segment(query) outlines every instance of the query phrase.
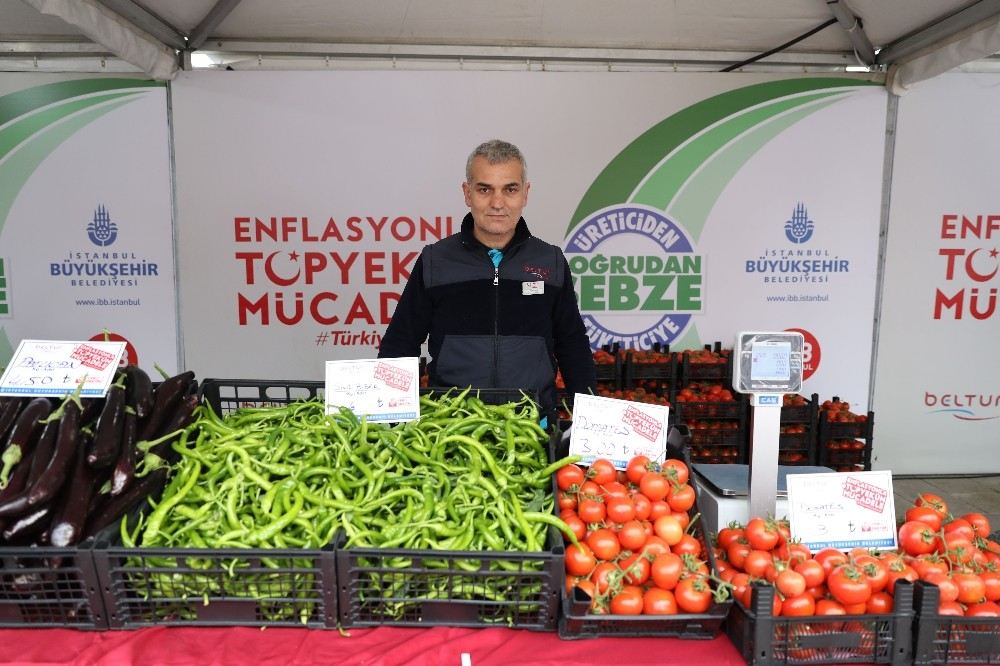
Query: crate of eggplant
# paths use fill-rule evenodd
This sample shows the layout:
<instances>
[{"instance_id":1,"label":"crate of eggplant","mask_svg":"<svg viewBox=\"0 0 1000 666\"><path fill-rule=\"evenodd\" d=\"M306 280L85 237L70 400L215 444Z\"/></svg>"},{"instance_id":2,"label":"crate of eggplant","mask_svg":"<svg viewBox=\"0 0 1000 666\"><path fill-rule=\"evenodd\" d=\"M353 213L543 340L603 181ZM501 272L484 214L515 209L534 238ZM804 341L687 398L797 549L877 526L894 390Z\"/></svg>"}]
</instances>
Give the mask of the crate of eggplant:
<instances>
[{"instance_id":1,"label":"crate of eggplant","mask_svg":"<svg viewBox=\"0 0 1000 666\"><path fill-rule=\"evenodd\" d=\"M63 398L37 397L0 397L0 442L4 442L0 472L0 627L70 627L84 629L106 629L107 620L90 546L93 535L122 516L161 486L166 474L164 459L173 440L192 417L194 374L186 372L166 379L155 388L147 372L131 365L118 373L105 398L80 398L79 393Z\"/></svg>"}]
</instances>

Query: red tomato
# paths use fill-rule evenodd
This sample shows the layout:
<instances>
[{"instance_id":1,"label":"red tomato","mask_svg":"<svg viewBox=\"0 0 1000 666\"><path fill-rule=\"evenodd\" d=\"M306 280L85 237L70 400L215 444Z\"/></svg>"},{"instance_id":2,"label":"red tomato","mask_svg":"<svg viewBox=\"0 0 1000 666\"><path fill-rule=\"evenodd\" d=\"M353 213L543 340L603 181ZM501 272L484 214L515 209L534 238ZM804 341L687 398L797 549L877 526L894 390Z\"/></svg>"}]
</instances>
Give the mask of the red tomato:
<instances>
[{"instance_id":1,"label":"red tomato","mask_svg":"<svg viewBox=\"0 0 1000 666\"><path fill-rule=\"evenodd\" d=\"M574 512L573 514L562 518L562 519L570 529L578 541L584 539L586 532L586 524Z\"/></svg>"},{"instance_id":2,"label":"red tomato","mask_svg":"<svg viewBox=\"0 0 1000 666\"><path fill-rule=\"evenodd\" d=\"M617 480L617 471L611 461L603 458L597 458L591 464L586 474L587 478L600 486L608 484Z\"/></svg>"},{"instance_id":3,"label":"red tomato","mask_svg":"<svg viewBox=\"0 0 1000 666\"><path fill-rule=\"evenodd\" d=\"M784 569L778 573L774 580L774 584L776 588L786 599L790 597L796 597L806 592L807 586L806 578L801 574L792 569Z\"/></svg>"},{"instance_id":4,"label":"red tomato","mask_svg":"<svg viewBox=\"0 0 1000 666\"><path fill-rule=\"evenodd\" d=\"M676 601L679 608L686 613L705 613L712 604L712 593L708 581L700 577L690 577L680 581L674 591Z\"/></svg>"},{"instance_id":5,"label":"red tomato","mask_svg":"<svg viewBox=\"0 0 1000 666\"><path fill-rule=\"evenodd\" d=\"M661 467L662 474L676 484L687 484L689 479L689 469L683 461L675 459L666 459Z\"/></svg>"},{"instance_id":6,"label":"red tomato","mask_svg":"<svg viewBox=\"0 0 1000 666\"><path fill-rule=\"evenodd\" d=\"M811 595L804 593L798 594L800 595L787 597L783 600L781 608L781 616L811 616L815 614L816 606L816 601Z\"/></svg>"},{"instance_id":7,"label":"red tomato","mask_svg":"<svg viewBox=\"0 0 1000 666\"><path fill-rule=\"evenodd\" d=\"M653 527L655 534L665 541L669 546L673 546L679 543L684 536L684 530L679 521L672 515L664 515L656 519L653 523Z\"/></svg>"},{"instance_id":8,"label":"red tomato","mask_svg":"<svg viewBox=\"0 0 1000 666\"><path fill-rule=\"evenodd\" d=\"M581 520L588 525L591 524L603 523L606 516L606 508L604 502L592 499L583 499L578 503L577 512Z\"/></svg>"},{"instance_id":9,"label":"red tomato","mask_svg":"<svg viewBox=\"0 0 1000 666\"><path fill-rule=\"evenodd\" d=\"M637 552L646 544L647 536L644 526L637 520L632 520L624 523L618 531L617 536L622 548L630 551Z\"/></svg>"},{"instance_id":10,"label":"red tomato","mask_svg":"<svg viewBox=\"0 0 1000 666\"><path fill-rule=\"evenodd\" d=\"M647 456L641 455L635 455L628 463L625 472L629 481L634 484L639 484L642 477L650 468L651 462Z\"/></svg>"},{"instance_id":11,"label":"red tomato","mask_svg":"<svg viewBox=\"0 0 1000 666\"><path fill-rule=\"evenodd\" d=\"M565 557L565 564L567 573L573 576L586 576L591 574L597 563L593 551L585 542L578 545L571 545L566 548Z\"/></svg>"},{"instance_id":12,"label":"red tomato","mask_svg":"<svg viewBox=\"0 0 1000 666\"><path fill-rule=\"evenodd\" d=\"M827 599L826 598L817 600L816 605L815 615L845 615L846 611L841 603L833 599Z\"/></svg>"},{"instance_id":13,"label":"red tomato","mask_svg":"<svg viewBox=\"0 0 1000 666\"><path fill-rule=\"evenodd\" d=\"M770 553L763 550L753 549L747 555L744 561L743 570L752 577L757 578L764 578L767 568L772 566L772 557Z\"/></svg>"},{"instance_id":14,"label":"red tomato","mask_svg":"<svg viewBox=\"0 0 1000 666\"><path fill-rule=\"evenodd\" d=\"M1000 601L1000 572L992 570L985 570L979 574L984 583L985 589L984 594L986 601Z\"/></svg>"},{"instance_id":15,"label":"red tomato","mask_svg":"<svg viewBox=\"0 0 1000 666\"><path fill-rule=\"evenodd\" d=\"M643 585L650 577L651 564L649 559L643 556L638 552L620 562L620 566L625 573L624 579L628 584L637 585Z\"/></svg>"},{"instance_id":16,"label":"red tomato","mask_svg":"<svg viewBox=\"0 0 1000 666\"><path fill-rule=\"evenodd\" d=\"M973 512L962 515L961 518L967 521L972 526L976 536L984 538L988 538L991 532L991 526L988 517L981 513L977 512Z\"/></svg>"},{"instance_id":17,"label":"red tomato","mask_svg":"<svg viewBox=\"0 0 1000 666\"><path fill-rule=\"evenodd\" d=\"M642 613L644 603L642 589L634 585L625 585L621 591L612 598L610 605L611 613L617 615L638 615Z\"/></svg>"},{"instance_id":18,"label":"red tomato","mask_svg":"<svg viewBox=\"0 0 1000 666\"><path fill-rule=\"evenodd\" d=\"M734 522L719 530L716 540L717 545L721 548L724 549L728 548L729 544L740 539L744 534L743 527Z\"/></svg>"},{"instance_id":19,"label":"red tomato","mask_svg":"<svg viewBox=\"0 0 1000 666\"><path fill-rule=\"evenodd\" d=\"M917 506L928 506L938 512L943 520L948 516L948 509L947 504L943 498L933 493L926 492L918 495L914 503Z\"/></svg>"},{"instance_id":20,"label":"red tomato","mask_svg":"<svg viewBox=\"0 0 1000 666\"><path fill-rule=\"evenodd\" d=\"M654 521L659 517L663 515L668 515L672 513L670 508L666 501L662 500L654 500L656 501L651 501L650 512L648 519Z\"/></svg>"},{"instance_id":21,"label":"red tomato","mask_svg":"<svg viewBox=\"0 0 1000 666\"><path fill-rule=\"evenodd\" d=\"M826 577L826 573L822 565L814 559L808 559L794 566L794 570L803 576L805 580L807 588L813 588L823 583Z\"/></svg>"},{"instance_id":22,"label":"red tomato","mask_svg":"<svg viewBox=\"0 0 1000 666\"><path fill-rule=\"evenodd\" d=\"M966 605L977 604L985 600L986 585L978 574L958 571L952 574L952 578L958 587L958 592L957 601Z\"/></svg>"},{"instance_id":23,"label":"red tomato","mask_svg":"<svg viewBox=\"0 0 1000 666\"><path fill-rule=\"evenodd\" d=\"M652 508L652 503L646 496L640 493L633 494L632 500L635 510L635 518L638 520L645 520L649 519Z\"/></svg>"},{"instance_id":24,"label":"red tomato","mask_svg":"<svg viewBox=\"0 0 1000 666\"><path fill-rule=\"evenodd\" d=\"M671 546L671 551L679 555L683 555L687 554L695 556L700 556L702 551L701 544L696 538L689 534L684 534L679 542Z\"/></svg>"},{"instance_id":25,"label":"red tomato","mask_svg":"<svg viewBox=\"0 0 1000 666\"><path fill-rule=\"evenodd\" d=\"M612 575L617 576L620 569L615 563L609 562L599 562L590 575L590 580L594 582L598 594L602 595L607 593L610 581Z\"/></svg>"},{"instance_id":26,"label":"red tomato","mask_svg":"<svg viewBox=\"0 0 1000 666\"><path fill-rule=\"evenodd\" d=\"M745 537L752 548L759 550L769 551L776 547L779 541L780 535L776 523L772 520L765 519L760 517L754 517L747 524L745 528Z\"/></svg>"},{"instance_id":27,"label":"red tomato","mask_svg":"<svg viewBox=\"0 0 1000 666\"><path fill-rule=\"evenodd\" d=\"M557 485L560 490L566 491L575 487L578 489L585 479L585 475L582 468L574 464L570 464L563 467L556 471L556 477Z\"/></svg>"},{"instance_id":28,"label":"red tomato","mask_svg":"<svg viewBox=\"0 0 1000 666\"><path fill-rule=\"evenodd\" d=\"M671 553L665 553L655 557L651 564L650 574L652 579L656 586L665 590L673 590L676 586L680 579L684 569L683 561L678 555Z\"/></svg>"},{"instance_id":29,"label":"red tomato","mask_svg":"<svg viewBox=\"0 0 1000 666\"><path fill-rule=\"evenodd\" d=\"M959 616L964 616L965 609L956 601L945 602L943 601L939 603L938 612L939 615Z\"/></svg>"},{"instance_id":30,"label":"red tomato","mask_svg":"<svg viewBox=\"0 0 1000 666\"><path fill-rule=\"evenodd\" d=\"M934 571L922 579L937 586L939 593L939 602L949 602L957 600L959 591L957 583L953 580L949 572L942 572Z\"/></svg>"},{"instance_id":31,"label":"red tomato","mask_svg":"<svg viewBox=\"0 0 1000 666\"><path fill-rule=\"evenodd\" d=\"M945 535L957 534L967 539L971 542L975 537L976 533L971 523L963 518L956 518L944 524L943 528Z\"/></svg>"},{"instance_id":32,"label":"red tomato","mask_svg":"<svg viewBox=\"0 0 1000 666\"><path fill-rule=\"evenodd\" d=\"M621 524L635 519L635 508L633 503L630 499L623 497L613 497L606 500L606 519L615 524Z\"/></svg>"},{"instance_id":33,"label":"red tomato","mask_svg":"<svg viewBox=\"0 0 1000 666\"><path fill-rule=\"evenodd\" d=\"M639 485L639 491L654 503L667 497L670 490L670 485L666 478L657 472L647 472L641 479Z\"/></svg>"},{"instance_id":34,"label":"red tomato","mask_svg":"<svg viewBox=\"0 0 1000 666\"><path fill-rule=\"evenodd\" d=\"M695 491L693 487L687 484L683 484L679 486L672 486L667 498L668 504L673 512L685 512L691 509L694 505L696 497Z\"/></svg>"},{"instance_id":35,"label":"red tomato","mask_svg":"<svg viewBox=\"0 0 1000 666\"><path fill-rule=\"evenodd\" d=\"M643 597L643 613L647 615L673 615L678 613L678 607L673 592L659 587L651 587L644 592Z\"/></svg>"},{"instance_id":36,"label":"red tomato","mask_svg":"<svg viewBox=\"0 0 1000 666\"><path fill-rule=\"evenodd\" d=\"M937 531L942 526L942 516L934 509L927 505L923 506L914 506L908 509L905 513L905 521L918 521L927 523L933 531Z\"/></svg>"},{"instance_id":37,"label":"red tomato","mask_svg":"<svg viewBox=\"0 0 1000 666\"><path fill-rule=\"evenodd\" d=\"M613 531L607 528L601 528L596 530L586 537L586 542L590 547L597 559L607 561L613 560L621 553L621 546L617 536Z\"/></svg>"},{"instance_id":38,"label":"red tomato","mask_svg":"<svg viewBox=\"0 0 1000 666\"><path fill-rule=\"evenodd\" d=\"M881 591L887 587L889 580L889 575L888 566L880 560L872 556L868 555L856 559L855 562L862 574L867 578L873 593Z\"/></svg>"},{"instance_id":39,"label":"red tomato","mask_svg":"<svg viewBox=\"0 0 1000 666\"><path fill-rule=\"evenodd\" d=\"M814 555L814 559L820 563L828 577L834 568L847 562L847 556L840 550L832 548L824 548Z\"/></svg>"},{"instance_id":40,"label":"red tomato","mask_svg":"<svg viewBox=\"0 0 1000 666\"><path fill-rule=\"evenodd\" d=\"M577 505L577 494L563 491L559 491L558 498L558 505L560 510L571 509L575 509Z\"/></svg>"},{"instance_id":41,"label":"red tomato","mask_svg":"<svg viewBox=\"0 0 1000 666\"><path fill-rule=\"evenodd\" d=\"M733 541L726 550L727 560L735 567L743 571L743 569L747 555L753 550L745 540Z\"/></svg>"},{"instance_id":42,"label":"red tomato","mask_svg":"<svg viewBox=\"0 0 1000 666\"><path fill-rule=\"evenodd\" d=\"M1000 605L994 602L985 601L978 603L972 604L967 607L964 614L967 617L1000 617Z\"/></svg>"},{"instance_id":43,"label":"red tomato","mask_svg":"<svg viewBox=\"0 0 1000 666\"><path fill-rule=\"evenodd\" d=\"M909 555L916 556L933 552L938 548L939 540L935 532L926 523L918 521L909 521L902 524L899 529L898 537L900 549Z\"/></svg>"},{"instance_id":44,"label":"red tomato","mask_svg":"<svg viewBox=\"0 0 1000 666\"><path fill-rule=\"evenodd\" d=\"M827 585L832 596L848 608L852 605L866 603L872 593L871 587L866 577L860 572L858 568L848 564L834 569L827 578Z\"/></svg>"},{"instance_id":45,"label":"red tomato","mask_svg":"<svg viewBox=\"0 0 1000 666\"><path fill-rule=\"evenodd\" d=\"M873 593L865 603L865 612L869 614L887 614L892 613L894 605L893 597L885 591L879 591Z\"/></svg>"}]
</instances>

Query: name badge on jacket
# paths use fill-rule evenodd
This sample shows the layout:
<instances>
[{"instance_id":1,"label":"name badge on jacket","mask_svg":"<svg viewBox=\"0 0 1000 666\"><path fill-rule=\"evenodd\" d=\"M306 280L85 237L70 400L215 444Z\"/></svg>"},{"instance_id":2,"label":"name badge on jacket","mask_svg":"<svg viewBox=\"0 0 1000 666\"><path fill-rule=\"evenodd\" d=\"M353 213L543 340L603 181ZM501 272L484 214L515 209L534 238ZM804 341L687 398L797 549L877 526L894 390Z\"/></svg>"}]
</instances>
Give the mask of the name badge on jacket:
<instances>
[{"instance_id":1,"label":"name badge on jacket","mask_svg":"<svg viewBox=\"0 0 1000 666\"><path fill-rule=\"evenodd\" d=\"M537 295L544 294L544 281L535 281L531 282L522 282L522 295Z\"/></svg>"}]
</instances>

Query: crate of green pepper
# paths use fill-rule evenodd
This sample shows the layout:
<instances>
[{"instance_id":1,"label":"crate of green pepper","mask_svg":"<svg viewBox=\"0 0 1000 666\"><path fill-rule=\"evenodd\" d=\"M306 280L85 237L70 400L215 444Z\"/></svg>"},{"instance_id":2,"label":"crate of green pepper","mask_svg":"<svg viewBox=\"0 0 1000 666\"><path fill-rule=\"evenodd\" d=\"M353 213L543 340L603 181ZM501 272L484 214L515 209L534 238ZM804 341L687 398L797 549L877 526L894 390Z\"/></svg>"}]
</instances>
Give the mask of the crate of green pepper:
<instances>
[{"instance_id":1,"label":"crate of green pepper","mask_svg":"<svg viewBox=\"0 0 1000 666\"><path fill-rule=\"evenodd\" d=\"M342 627L395 626L499 626L542 631L555 630L563 581L563 548L554 517L552 473L559 465L549 465L552 434L539 427L537 404L522 392L496 389L470 392L427 391L422 397L422 419L379 432L376 448L378 491L364 504L365 512L344 523L336 547L340 618Z\"/></svg>"}]
</instances>

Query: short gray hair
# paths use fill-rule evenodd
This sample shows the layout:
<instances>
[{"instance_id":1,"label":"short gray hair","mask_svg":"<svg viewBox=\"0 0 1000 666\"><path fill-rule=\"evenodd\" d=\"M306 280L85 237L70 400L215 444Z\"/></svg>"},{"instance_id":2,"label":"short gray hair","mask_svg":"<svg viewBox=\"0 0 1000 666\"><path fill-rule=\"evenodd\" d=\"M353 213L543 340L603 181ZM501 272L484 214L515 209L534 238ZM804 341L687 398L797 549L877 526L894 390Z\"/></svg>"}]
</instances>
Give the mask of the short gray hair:
<instances>
[{"instance_id":1,"label":"short gray hair","mask_svg":"<svg viewBox=\"0 0 1000 666\"><path fill-rule=\"evenodd\" d=\"M475 158L481 156L485 158L489 164L503 163L516 160L522 165L522 181L527 181L526 168L526 162L522 153L514 144L498 139L494 139L478 145L467 159L466 170L466 182L471 182L472 170L472 165Z\"/></svg>"}]
</instances>

